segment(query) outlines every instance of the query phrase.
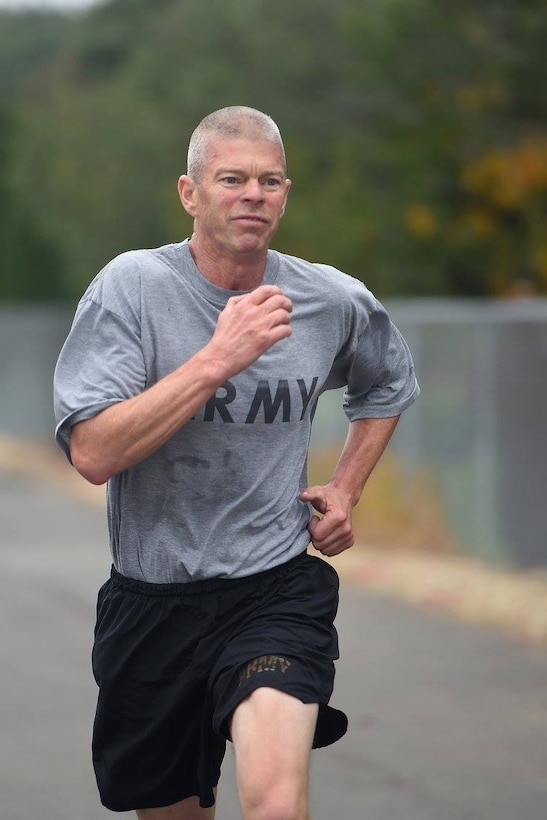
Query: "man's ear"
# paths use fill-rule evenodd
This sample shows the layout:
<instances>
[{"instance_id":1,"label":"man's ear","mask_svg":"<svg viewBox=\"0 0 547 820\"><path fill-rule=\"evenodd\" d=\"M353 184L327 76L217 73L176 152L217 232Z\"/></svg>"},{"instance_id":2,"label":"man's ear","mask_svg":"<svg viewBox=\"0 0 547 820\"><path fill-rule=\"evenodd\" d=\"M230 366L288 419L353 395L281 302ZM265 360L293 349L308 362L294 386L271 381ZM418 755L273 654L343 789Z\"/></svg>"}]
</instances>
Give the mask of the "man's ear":
<instances>
[{"instance_id":1,"label":"man's ear","mask_svg":"<svg viewBox=\"0 0 547 820\"><path fill-rule=\"evenodd\" d=\"M197 188L193 180L187 175L183 175L179 178L177 187L180 200L185 210L190 216L195 217L197 212Z\"/></svg>"},{"instance_id":2,"label":"man's ear","mask_svg":"<svg viewBox=\"0 0 547 820\"><path fill-rule=\"evenodd\" d=\"M291 185L292 184L290 179L286 179L285 182L285 199L282 208L281 212L281 216L283 216L285 212L288 197Z\"/></svg>"}]
</instances>

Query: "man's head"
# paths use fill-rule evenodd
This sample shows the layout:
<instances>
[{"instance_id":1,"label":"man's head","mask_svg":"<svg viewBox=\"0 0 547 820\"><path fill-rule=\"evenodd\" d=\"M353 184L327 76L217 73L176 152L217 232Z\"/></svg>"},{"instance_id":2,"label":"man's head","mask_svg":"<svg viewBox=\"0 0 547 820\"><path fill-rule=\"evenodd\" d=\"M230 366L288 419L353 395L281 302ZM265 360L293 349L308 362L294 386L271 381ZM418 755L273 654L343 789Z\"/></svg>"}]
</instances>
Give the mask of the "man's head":
<instances>
[{"instance_id":1,"label":"man's head","mask_svg":"<svg viewBox=\"0 0 547 820\"><path fill-rule=\"evenodd\" d=\"M271 117L255 109L243 106L230 106L216 111L205 117L194 130L189 143L187 166L187 174L199 185L207 159L208 146L211 138L230 139L245 139L253 141L269 141L277 143L281 149L286 175L286 164L284 147L279 128Z\"/></svg>"},{"instance_id":2,"label":"man's head","mask_svg":"<svg viewBox=\"0 0 547 820\"><path fill-rule=\"evenodd\" d=\"M204 249L210 258L246 259L248 263L263 264L266 252L284 211L291 183L286 177L286 159L278 127L269 116L250 108L239 106L221 109L207 116L198 126L191 137L188 156L188 173L179 178L178 189L183 208L194 218L194 229L190 247L197 256Z\"/></svg>"}]
</instances>

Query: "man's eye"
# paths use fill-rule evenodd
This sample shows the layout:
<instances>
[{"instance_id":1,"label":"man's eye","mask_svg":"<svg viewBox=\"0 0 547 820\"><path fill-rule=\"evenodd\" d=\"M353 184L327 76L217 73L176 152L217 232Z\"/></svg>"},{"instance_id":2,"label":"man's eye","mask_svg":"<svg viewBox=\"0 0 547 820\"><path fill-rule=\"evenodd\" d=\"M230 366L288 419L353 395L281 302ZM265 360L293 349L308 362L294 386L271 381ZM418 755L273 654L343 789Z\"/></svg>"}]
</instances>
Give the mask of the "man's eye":
<instances>
[{"instance_id":1,"label":"man's eye","mask_svg":"<svg viewBox=\"0 0 547 820\"><path fill-rule=\"evenodd\" d=\"M224 177L223 180L226 183L232 185L237 183L237 178L232 176L227 176L229 177Z\"/></svg>"},{"instance_id":2,"label":"man's eye","mask_svg":"<svg viewBox=\"0 0 547 820\"><path fill-rule=\"evenodd\" d=\"M280 180L276 178L269 178L267 181L267 185L270 187L276 187L280 185Z\"/></svg>"}]
</instances>

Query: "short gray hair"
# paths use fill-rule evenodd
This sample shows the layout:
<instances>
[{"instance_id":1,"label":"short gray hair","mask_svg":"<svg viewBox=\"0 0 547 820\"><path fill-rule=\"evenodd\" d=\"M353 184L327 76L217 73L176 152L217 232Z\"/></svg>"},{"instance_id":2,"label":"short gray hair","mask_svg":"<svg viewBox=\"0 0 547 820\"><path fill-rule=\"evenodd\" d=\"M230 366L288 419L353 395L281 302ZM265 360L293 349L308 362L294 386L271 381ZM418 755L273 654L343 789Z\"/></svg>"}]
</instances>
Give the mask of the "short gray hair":
<instances>
[{"instance_id":1,"label":"short gray hair","mask_svg":"<svg viewBox=\"0 0 547 820\"><path fill-rule=\"evenodd\" d=\"M270 116L255 109L244 106L230 106L218 110L206 116L198 125L191 136L188 149L187 170L188 175L196 182L200 181L207 159L207 150L209 137L213 135L227 139L242 138L258 140L268 140L279 144L282 152L284 168L286 174L286 163L284 147L278 126Z\"/></svg>"}]
</instances>

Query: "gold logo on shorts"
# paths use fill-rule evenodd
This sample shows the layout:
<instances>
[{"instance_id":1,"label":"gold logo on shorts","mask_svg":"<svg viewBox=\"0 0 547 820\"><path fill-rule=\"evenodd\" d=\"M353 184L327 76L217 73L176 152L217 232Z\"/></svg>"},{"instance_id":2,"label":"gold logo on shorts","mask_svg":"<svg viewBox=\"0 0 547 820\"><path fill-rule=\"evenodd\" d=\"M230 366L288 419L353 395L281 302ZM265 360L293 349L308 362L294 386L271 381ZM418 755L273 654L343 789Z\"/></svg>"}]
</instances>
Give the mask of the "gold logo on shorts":
<instances>
[{"instance_id":1,"label":"gold logo on shorts","mask_svg":"<svg viewBox=\"0 0 547 820\"><path fill-rule=\"evenodd\" d=\"M275 655L263 656L258 657L244 665L240 670L239 677L240 685L244 680L248 680L254 673L275 672L280 671L283 675L291 665L290 661L283 657Z\"/></svg>"}]
</instances>

